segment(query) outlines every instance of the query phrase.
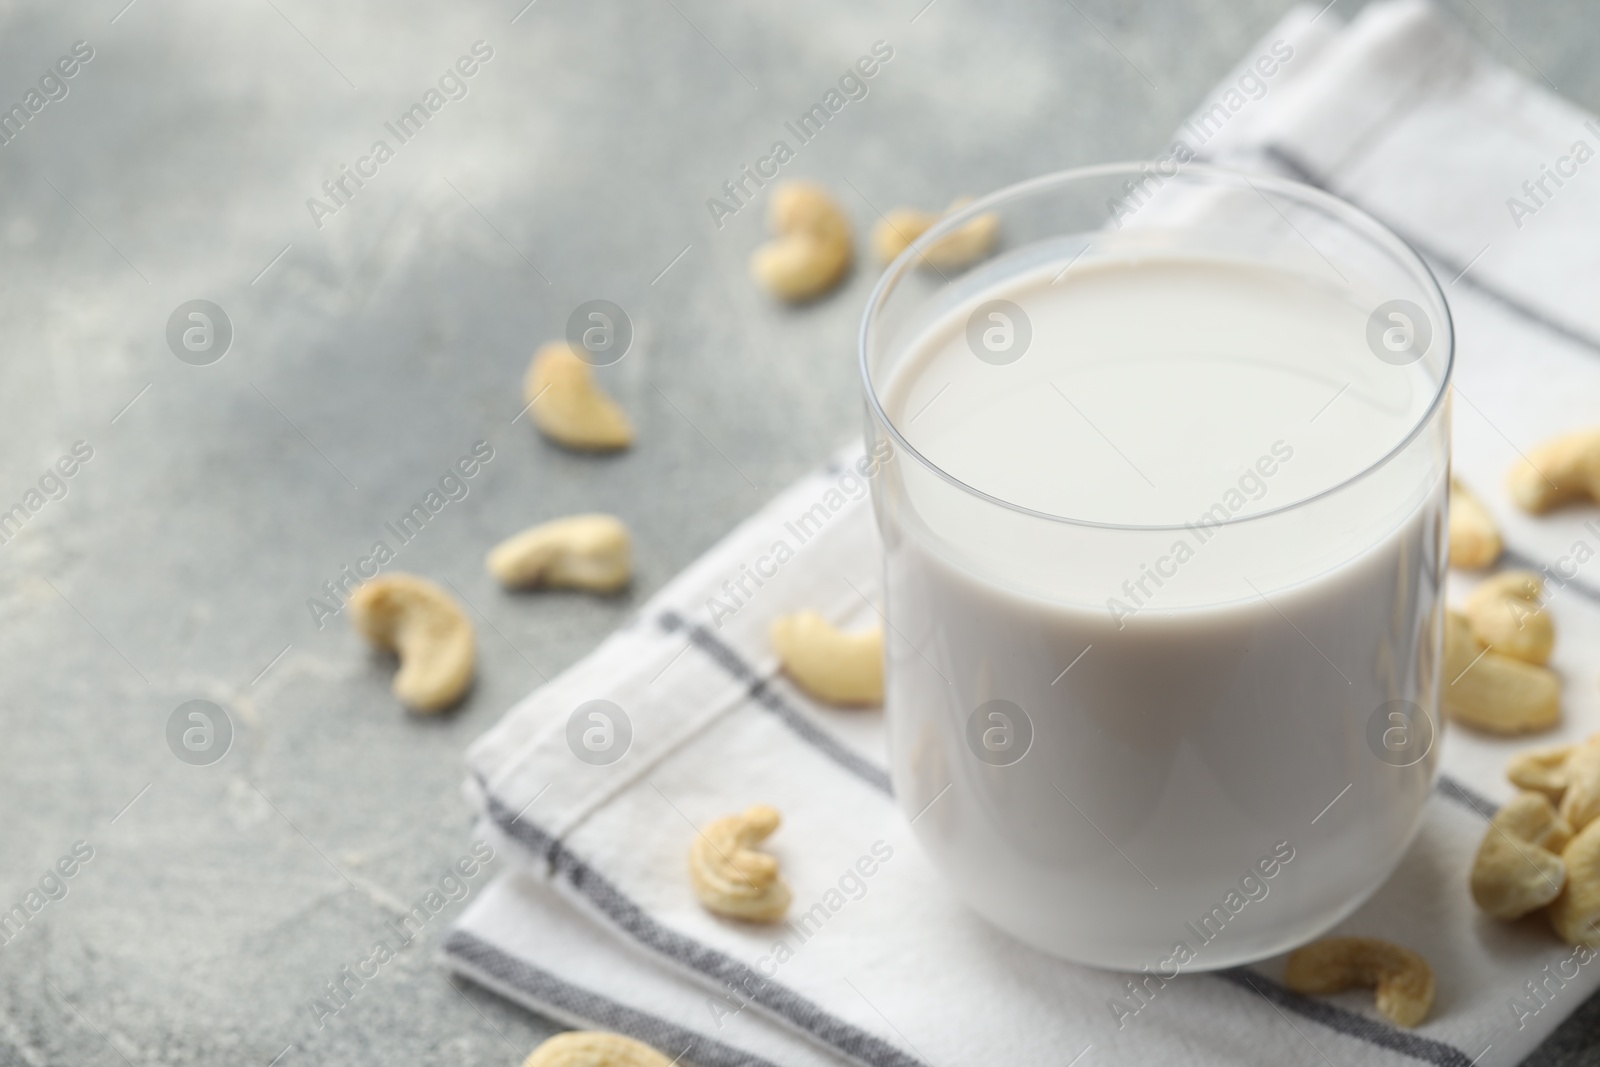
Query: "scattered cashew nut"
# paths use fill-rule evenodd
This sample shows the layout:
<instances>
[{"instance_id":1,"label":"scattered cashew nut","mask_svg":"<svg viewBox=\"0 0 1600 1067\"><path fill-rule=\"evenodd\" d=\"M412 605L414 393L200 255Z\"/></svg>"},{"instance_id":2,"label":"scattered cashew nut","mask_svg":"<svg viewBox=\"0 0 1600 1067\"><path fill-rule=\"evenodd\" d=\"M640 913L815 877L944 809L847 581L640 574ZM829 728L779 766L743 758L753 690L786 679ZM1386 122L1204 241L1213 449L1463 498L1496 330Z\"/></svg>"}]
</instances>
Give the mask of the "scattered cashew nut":
<instances>
[{"instance_id":1,"label":"scattered cashew nut","mask_svg":"<svg viewBox=\"0 0 1600 1067\"><path fill-rule=\"evenodd\" d=\"M1557 724L1561 714L1561 687L1559 677L1549 669L1480 647L1465 616L1450 610L1446 622L1444 668L1441 683L1444 707L1456 721L1491 733L1512 734L1546 729Z\"/></svg>"},{"instance_id":2,"label":"scattered cashew nut","mask_svg":"<svg viewBox=\"0 0 1600 1067\"><path fill-rule=\"evenodd\" d=\"M535 355L524 380L524 400L535 423L542 432L556 442L576 450L611 451L626 448L633 440L632 427L625 413L595 382L591 367L564 342L551 342L541 347Z\"/></svg>"},{"instance_id":3,"label":"scattered cashew nut","mask_svg":"<svg viewBox=\"0 0 1600 1067\"><path fill-rule=\"evenodd\" d=\"M999 217L993 213L983 213L921 251L922 259L936 269L965 267L987 256L993 248L999 230ZM900 208L889 211L874 228L872 241L877 257L884 262L890 262L939 220L940 216L915 209ZM945 214L957 211L971 199L962 197L952 202Z\"/></svg>"},{"instance_id":4,"label":"scattered cashew nut","mask_svg":"<svg viewBox=\"0 0 1600 1067\"><path fill-rule=\"evenodd\" d=\"M753 276L776 295L795 302L818 297L834 287L849 269L852 257L850 225L842 209L821 186L807 182L786 182L773 190L769 208L769 226L778 236L756 250L749 265Z\"/></svg>"},{"instance_id":5,"label":"scattered cashew nut","mask_svg":"<svg viewBox=\"0 0 1600 1067\"><path fill-rule=\"evenodd\" d=\"M1467 599L1465 613L1477 643L1498 652L1537 665L1548 664L1554 641L1554 630L1551 615L1539 604L1543 589L1541 576L1531 571L1505 571L1486 578Z\"/></svg>"},{"instance_id":6,"label":"scattered cashew nut","mask_svg":"<svg viewBox=\"0 0 1600 1067\"><path fill-rule=\"evenodd\" d=\"M626 527L618 518L603 514L580 514L538 524L500 543L487 555L487 568L503 585L514 588L532 586L575 588L605 593L614 592L628 583L631 572L630 538Z\"/></svg>"},{"instance_id":7,"label":"scattered cashew nut","mask_svg":"<svg viewBox=\"0 0 1600 1067\"><path fill-rule=\"evenodd\" d=\"M374 645L399 654L400 668L393 681L393 692L406 706L421 712L440 711L458 702L472 681L475 658L474 632L469 619L449 594L430 581L408 574L393 574L368 580L353 592L349 601L351 622Z\"/></svg>"},{"instance_id":8,"label":"scattered cashew nut","mask_svg":"<svg viewBox=\"0 0 1600 1067\"><path fill-rule=\"evenodd\" d=\"M1568 944L1600 947L1600 820L1595 820L1579 832L1567 845L1562 854L1569 875L1564 891L1549 907L1547 915L1553 929Z\"/></svg>"},{"instance_id":9,"label":"scattered cashew nut","mask_svg":"<svg viewBox=\"0 0 1600 1067\"><path fill-rule=\"evenodd\" d=\"M1525 790L1497 813L1475 861L1471 882L1474 899L1493 916L1514 920L1548 901L1547 917L1554 931L1567 943L1600 947L1600 733L1583 742L1527 751L1512 760L1507 770L1508 777Z\"/></svg>"},{"instance_id":10,"label":"scattered cashew nut","mask_svg":"<svg viewBox=\"0 0 1600 1067\"><path fill-rule=\"evenodd\" d=\"M1502 538L1491 515L1480 499L1458 480L1452 477L1449 504L1448 537L1451 565L1467 569L1481 569L1491 566L1500 556L1503 549Z\"/></svg>"},{"instance_id":11,"label":"scattered cashew nut","mask_svg":"<svg viewBox=\"0 0 1600 1067\"><path fill-rule=\"evenodd\" d=\"M1567 878L1567 868L1559 854L1570 840L1572 830L1543 793L1522 792L1501 808L1493 818L1476 855L1470 878L1472 898L1486 913L1500 920L1515 920L1551 903L1560 895Z\"/></svg>"},{"instance_id":12,"label":"scattered cashew nut","mask_svg":"<svg viewBox=\"0 0 1600 1067\"><path fill-rule=\"evenodd\" d=\"M1293 952L1287 962L1283 981L1290 989L1305 995L1330 995L1356 986L1375 987L1377 1011L1398 1025L1411 1028L1421 1023L1431 1009L1435 992L1435 977L1428 963L1416 952L1372 937L1335 937L1314 942Z\"/></svg>"},{"instance_id":13,"label":"scattered cashew nut","mask_svg":"<svg viewBox=\"0 0 1600 1067\"><path fill-rule=\"evenodd\" d=\"M1546 442L1529 451L1511 470L1507 479L1509 494L1519 506L1532 513L1542 513L1564 503L1585 498L1593 499L1600 484L1600 430L1587 430L1566 434Z\"/></svg>"},{"instance_id":14,"label":"scattered cashew nut","mask_svg":"<svg viewBox=\"0 0 1600 1067\"><path fill-rule=\"evenodd\" d=\"M1507 768L1507 778L1521 789L1541 792L1553 803L1560 802L1567 786L1566 762L1577 746L1571 743L1555 746L1529 750L1513 757Z\"/></svg>"},{"instance_id":15,"label":"scattered cashew nut","mask_svg":"<svg viewBox=\"0 0 1600 1067\"><path fill-rule=\"evenodd\" d=\"M826 703L845 706L878 705L882 703L884 686L884 634L881 626L854 633L846 633L834 627L817 612L807 611L775 619L770 630L771 642L786 673L808 694Z\"/></svg>"},{"instance_id":16,"label":"scattered cashew nut","mask_svg":"<svg viewBox=\"0 0 1600 1067\"><path fill-rule=\"evenodd\" d=\"M540 1044L524 1062L523 1067L672 1067L674 1062L651 1047L618 1034L595 1031L574 1031L557 1034Z\"/></svg>"},{"instance_id":17,"label":"scattered cashew nut","mask_svg":"<svg viewBox=\"0 0 1600 1067\"><path fill-rule=\"evenodd\" d=\"M778 810L766 805L754 805L742 813L717 819L700 830L690 850L690 877L697 896L706 909L728 917L755 922L775 922L782 919L792 899L791 889L780 874L777 858L754 849L776 830L781 820Z\"/></svg>"},{"instance_id":18,"label":"scattered cashew nut","mask_svg":"<svg viewBox=\"0 0 1600 1067\"><path fill-rule=\"evenodd\" d=\"M873 228L872 243L875 255L882 262L891 262L937 221L938 216L932 213L910 208L896 208L887 212Z\"/></svg>"}]
</instances>

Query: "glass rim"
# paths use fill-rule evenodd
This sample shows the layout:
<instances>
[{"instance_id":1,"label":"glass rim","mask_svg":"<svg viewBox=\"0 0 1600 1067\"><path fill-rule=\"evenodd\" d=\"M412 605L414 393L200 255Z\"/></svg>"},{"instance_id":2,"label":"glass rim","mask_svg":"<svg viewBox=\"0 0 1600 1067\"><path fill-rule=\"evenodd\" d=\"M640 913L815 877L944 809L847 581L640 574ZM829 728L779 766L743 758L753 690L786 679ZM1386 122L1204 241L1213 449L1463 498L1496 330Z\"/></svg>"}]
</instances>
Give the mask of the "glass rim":
<instances>
[{"instance_id":1,"label":"glass rim","mask_svg":"<svg viewBox=\"0 0 1600 1067\"><path fill-rule=\"evenodd\" d=\"M1172 176L1161 174L1155 161L1121 161L1060 170L1015 183L985 195L944 216L911 243L886 268L871 292L858 333L858 364L869 409L890 436L897 450L903 450L922 466L961 491L1005 509L1039 519L1081 527L1142 532L1179 531L1190 528L1186 523L1148 524L1101 522L1054 514L1009 501L968 484L932 461L911 444L890 418L875 387L869 362L869 345L879 312L893 289L930 246L979 215L1013 201L1091 178L1152 173L1169 182L1189 175L1245 184L1261 192L1262 187L1312 204L1416 269L1441 313L1445 350L1443 370L1437 392L1406 434L1384 455L1354 474L1307 497L1268 510L1209 523L1207 528L1240 525L1304 508L1366 479L1406 450L1430 424L1449 395L1455 360L1455 337L1451 310L1436 276L1417 250L1387 225L1356 205L1314 186L1279 176L1205 164L1180 164Z\"/></svg>"}]
</instances>

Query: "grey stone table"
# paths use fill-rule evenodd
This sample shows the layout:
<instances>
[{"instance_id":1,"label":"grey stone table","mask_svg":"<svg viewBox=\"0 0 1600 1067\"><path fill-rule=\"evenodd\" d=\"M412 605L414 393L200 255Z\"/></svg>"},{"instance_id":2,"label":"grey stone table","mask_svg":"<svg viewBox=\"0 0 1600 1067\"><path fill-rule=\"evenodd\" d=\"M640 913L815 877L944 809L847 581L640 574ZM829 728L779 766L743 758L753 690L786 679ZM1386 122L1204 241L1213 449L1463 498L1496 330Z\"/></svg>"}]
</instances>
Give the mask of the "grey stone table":
<instances>
[{"instance_id":1,"label":"grey stone table","mask_svg":"<svg viewBox=\"0 0 1600 1067\"><path fill-rule=\"evenodd\" d=\"M388 2L42 0L0 6L0 106L37 107L0 150L0 511L24 504L28 521L0 546L0 906L43 886L52 898L0 951L0 1064L516 1064L552 1026L444 974L432 951L457 902L320 1029L308 1005L470 847L460 754L512 701L580 656L743 515L856 430L859 414L851 338L873 274L862 268L837 295L801 312L773 305L748 284L744 261L763 229L758 204L714 225L704 204L880 39L894 58L784 170L833 184L863 227L878 204L934 205L1064 166L1144 155L1161 145L1192 103L1287 6L1286 0L1047 0L717 5L708 0ZM382 538L398 550L397 566L451 581L479 615L481 679L466 706L445 718L408 717L387 694L390 669L333 616L318 623L306 603ZM519 380L534 344L557 335L575 304L599 296L619 302L637 325L635 350L606 380L639 421L640 446L614 459L554 451L519 418ZM614 510L638 531L638 579L615 600L500 594L480 564L489 543L533 520L582 509ZM1498 57L1600 109L1600 18L1573 3L1459 0L1457 16ZM179 761L166 736L173 709L193 699L221 705L235 731L225 758L206 766ZM175 308L201 298L222 307L233 334L220 361L176 359L165 334ZM480 441L493 457L403 546L385 531ZM1600 1016L1592 1005L1535 1059L1567 1064ZM441 93L426 125L399 138L388 130L433 88Z\"/></svg>"}]
</instances>

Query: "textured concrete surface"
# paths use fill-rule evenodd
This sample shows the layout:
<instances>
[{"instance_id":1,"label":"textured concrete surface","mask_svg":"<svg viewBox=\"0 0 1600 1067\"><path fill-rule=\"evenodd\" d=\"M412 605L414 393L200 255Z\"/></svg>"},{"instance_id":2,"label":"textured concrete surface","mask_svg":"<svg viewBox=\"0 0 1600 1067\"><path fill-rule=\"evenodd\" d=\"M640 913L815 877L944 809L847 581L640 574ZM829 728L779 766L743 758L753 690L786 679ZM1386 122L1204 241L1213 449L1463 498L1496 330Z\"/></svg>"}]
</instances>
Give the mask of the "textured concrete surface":
<instances>
[{"instance_id":1,"label":"textured concrete surface","mask_svg":"<svg viewBox=\"0 0 1600 1067\"><path fill-rule=\"evenodd\" d=\"M456 902L320 1030L307 1004L470 849L459 753L515 699L577 658L748 511L856 430L859 414L851 338L873 274L861 268L837 295L799 312L774 306L747 283L743 262L762 232L758 205L713 228L703 203L880 38L894 59L785 170L835 185L863 228L877 205L931 205L1065 166L1144 155L1161 145L1191 104L1287 6L1286 0L1047 0L717 5L709 0L398 2L394 0L0 4L0 103L18 101L80 39L94 54L0 153L0 510L39 488L41 507L0 551L0 814L0 904L10 907L43 881L56 895L0 953L0 1063L516 1064L551 1027L442 973L432 950ZM409 545L395 565L451 581L480 614L481 681L460 712L436 720L407 716L387 694L391 669L335 618L319 629L305 604L481 440L494 457ZM634 352L605 377L639 422L640 446L623 456L595 460L554 451L516 417L527 354L594 296L625 306L639 332ZM580 509L615 510L638 531L638 581L618 599L503 596L480 565L493 540L534 520ZM1581 4L1464 0L1450 5L1492 52L1590 108L1600 108L1600 19ZM480 40L494 51L452 99L319 229L305 203ZM164 336L173 309L201 297L223 307L235 333L225 358L202 367L175 359ZM166 741L168 717L193 698L225 707L236 733L226 757L207 766L181 763ZM1600 1016L1590 1006L1536 1060L1576 1064ZM60 482L44 475L80 440L93 456ZM60 882L45 877L75 846L93 857Z\"/></svg>"}]
</instances>

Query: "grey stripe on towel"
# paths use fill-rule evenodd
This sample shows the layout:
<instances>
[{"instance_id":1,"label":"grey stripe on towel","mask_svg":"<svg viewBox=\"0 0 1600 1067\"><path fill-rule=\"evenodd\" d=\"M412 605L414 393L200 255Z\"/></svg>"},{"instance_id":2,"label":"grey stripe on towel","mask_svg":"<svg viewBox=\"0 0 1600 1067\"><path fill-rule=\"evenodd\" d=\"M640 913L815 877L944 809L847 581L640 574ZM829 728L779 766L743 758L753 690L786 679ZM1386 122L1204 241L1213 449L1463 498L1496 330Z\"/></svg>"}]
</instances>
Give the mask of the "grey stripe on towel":
<instances>
[{"instance_id":1,"label":"grey stripe on towel","mask_svg":"<svg viewBox=\"0 0 1600 1067\"><path fill-rule=\"evenodd\" d=\"M1453 1046L1389 1026L1375 1019L1342 1009L1327 1002L1302 996L1243 967L1213 972L1215 976L1253 990L1273 1005L1291 1010L1330 1029L1440 1067L1472 1067L1475 1061Z\"/></svg>"},{"instance_id":2,"label":"grey stripe on towel","mask_svg":"<svg viewBox=\"0 0 1600 1067\"><path fill-rule=\"evenodd\" d=\"M637 1039L667 1054L674 1054L700 1067L777 1067L772 1063L645 1012L635 1010L591 990L567 982L459 928L450 934L443 946L445 953L496 983L517 990L554 1013L588 1021L607 1030Z\"/></svg>"},{"instance_id":3,"label":"grey stripe on towel","mask_svg":"<svg viewBox=\"0 0 1600 1067\"><path fill-rule=\"evenodd\" d=\"M893 794L888 773L838 741L791 704L728 645L703 626L689 622L674 611L666 611L658 619L659 624L666 632L685 632L691 642L734 679L747 685L750 697L762 706L776 714L793 732L857 777L885 794Z\"/></svg>"}]
</instances>

